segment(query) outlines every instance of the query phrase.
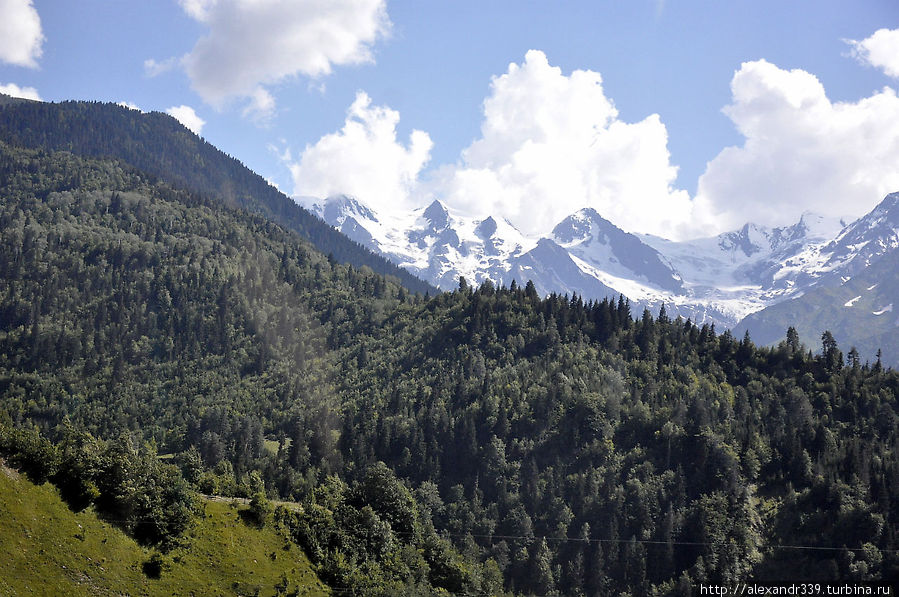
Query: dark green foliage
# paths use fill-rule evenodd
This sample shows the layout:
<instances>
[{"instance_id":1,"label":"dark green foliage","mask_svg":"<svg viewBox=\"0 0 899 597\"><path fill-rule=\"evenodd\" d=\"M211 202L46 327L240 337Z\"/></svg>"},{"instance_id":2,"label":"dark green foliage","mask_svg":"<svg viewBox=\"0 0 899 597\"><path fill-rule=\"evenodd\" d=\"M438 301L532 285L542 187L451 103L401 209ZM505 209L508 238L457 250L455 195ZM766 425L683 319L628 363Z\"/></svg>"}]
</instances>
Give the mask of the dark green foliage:
<instances>
[{"instance_id":1,"label":"dark green foliage","mask_svg":"<svg viewBox=\"0 0 899 597\"><path fill-rule=\"evenodd\" d=\"M460 554L447 539L440 537L434 528L430 513L421 509L407 487L382 463L376 463L366 470L361 480L349 486L335 477L329 477L304 501L302 512L278 511L279 519L319 567L319 574L330 584L361 595L437 595L441 589L454 594L498 594L502 592L501 580L489 564L482 565Z\"/></svg>"},{"instance_id":2,"label":"dark green foliage","mask_svg":"<svg viewBox=\"0 0 899 597\"><path fill-rule=\"evenodd\" d=\"M225 154L189 131L169 115L160 112L144 113L117 105L94 102L74 102L50 103L11 100L0 102L0 140L12 145L55 151L65 151L93 158L113 158L174 185L265 217L310 240L320 252L331 255L337 262L369 267L382 274L393 276L412 292L435 292L434 288L393 263L345 237L304 209L235 159Z\"/></svg>"},{"instance_id":3,"label":"dark green foliage","mask_svg":"<svg viewBox=\"0 0 899 597\"><path fill-rule=\"evenodd\" d=\"M99 513L143 543L168 545L182 534L190 524L196 509L194 492L173 466L160 463L152 449L135 449L127 434L112 442L99 441L87 434L64 429L62 442L55 446L34 429L16 428L0 422L0 455L25 472L36 484L51 480L60 490L60 494L74 511L82 510L93 503Z\"/></svg>"},{"instance_id":4,"label":"dark green foliage","mask_svg":"<svg viewBox=\"0 0 899 597\"><path fill-rule=\"evenodd\" d=\"M162 555L158 552L154 552L149 559L144 562L142 566L142 570L146 576L153 579L157 579L161 577L165 563Z\"/></svg>"},{"instance_id":5,"label":"dark green foliage","mask_svg":"<svg viewBox=\"0 0 899 597\"><path fill-rule=\"evenodd\" d=\"M85 162L64 153L53 156L4 148L0 154L0 189L4 197L0 217L3 252L0 269L4 280L0 300L0 385L5 405L16 421L32 420L48 433L68 416L74 425L106 438L136 428L167 451L182 451L193 445L211 468L227 455L239 476L268 456L262 451L263 433L309 433L315 466L333 466L332 432L340 425L332 415L325 371L328 345L348 336L360 316L373 321L400 290L365 270L331 264L298 239L270 223L143 179L139 174L111 162ZM365 307L351 303L363 295L372 299Z\"/></svg>"},{"instance_id":6,"label":"dark green foliage","mask_svg":"<svg viewBox=\"0 0 899 597\"><path fill-rule=\"evenodd\" d=\"M119 163L3 147L0 153L0 275L0 400L8 416L2 441L9 458L37 479L52 479L81 507L87 503L151 524L129 527L149 540L178 528L151 503L183 504L184 478L206 492L256 498L257 508L276 497L301 500L304 509L277 514L330 582L363 594L496 593L504 588L522 594L687 594L691 583L762 579L860 580L896 576L899 518L899 377L894 371L844 358L833 337L824 333L821 357L804 350L794 329L776 348L758 347L750 338L647 312L635 321L625 298L591 301L556 295L541 299L532 288L460 285L457 291L422 300L369 270L336 264L278 225L145 177ZM152 445L174 456L175 466L158 465Z\"/></svg>"},{"instance_id":7,"label":"dark green foliage","mask_svg":"<svg viewBox=\"0 0 899 597\"><path fill-rule=\"evenodd\" d=\"M248 511L249 518L257 525L261 527L265 525L273 512L273 507L263 492L256 492L250 500L250 507Z\"/></svg>"},{"instance_id":8,"label":"dark green foliage","mask_svg":"<svg viewBox=\"0 0 899 597\"><path fill-rule=\"evenodd\" d=\"M895 538L899 477L896 374L860 366L844 368L839 348L828 339L825 355L815 358L801 350L795 335L774 349L756 347L747 335L740 339L683 321L645 315L637 322L624 315L627 303L552 296L542 301L524 291L460 285L459 289L394 317L369 341L366 365L344 359L340 388L349 401L342 439L343 458L358 465L381 460L414 484L436 484L433 513L438 527L448 529L457 544L495 558L512 587L525 594L591 594L628 590L635 594L672 590L686 579L722 582L750 578L780 578L788 568L808 579L848 579L863 569L870 578L896 573ZM842 487L855 487L856 502L831 496ZM844 544L851 554L872 554L870 563L839 556ZM797 550L794 546L827 547L822 550Z\"/></svg>"},{"instance_id":9,"label":"dark green foliage","mask_svg":"<svg viewBox=\"0 0 899 597\"><path fill-rule=\"evenodd\" d=\"M59 465L59 456L55 446L33 429L25 428L16 429L3 425L0 429L0 453L8 458L11 464L24 472L35 484L41 484L45 482L56 473Z\"/></svg>"}]
</instances>

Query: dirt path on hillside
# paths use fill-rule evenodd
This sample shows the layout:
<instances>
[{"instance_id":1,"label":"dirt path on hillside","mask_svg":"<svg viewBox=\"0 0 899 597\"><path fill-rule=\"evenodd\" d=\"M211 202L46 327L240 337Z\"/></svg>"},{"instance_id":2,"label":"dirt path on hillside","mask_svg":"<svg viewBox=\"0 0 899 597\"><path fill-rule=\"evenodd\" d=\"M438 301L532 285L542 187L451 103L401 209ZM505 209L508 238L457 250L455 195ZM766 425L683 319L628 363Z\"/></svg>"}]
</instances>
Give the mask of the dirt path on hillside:
<instances>
[{"instance_id":1,"label":"dirt path on hillside","mask_svg":"<svg viewBox=\"0 0 899 597\"><path fill-rule=\"evenodd\" d=\"M20 476L19 472L7 466L5 461L0 457L0 470L4 475L13 480L18 480Z\"/></svg>"}]
</instances>

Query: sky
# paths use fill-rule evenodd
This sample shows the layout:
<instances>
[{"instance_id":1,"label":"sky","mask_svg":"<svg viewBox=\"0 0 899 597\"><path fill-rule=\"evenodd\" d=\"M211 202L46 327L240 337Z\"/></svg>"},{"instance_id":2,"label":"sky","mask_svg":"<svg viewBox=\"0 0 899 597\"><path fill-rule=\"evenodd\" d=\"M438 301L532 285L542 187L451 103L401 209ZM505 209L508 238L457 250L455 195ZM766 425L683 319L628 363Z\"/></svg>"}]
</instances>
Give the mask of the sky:
<instances>
[{"instance_id":1,"label":"sky","mask_svg":"<svg viewBox=\"0 0 899 597\"><path fill-rule=\"evenodd\" d=\"M870 211L887 193L899 190L899 4L893 0L744 1L694 0L569 1L559 0L159 0L151 2L32 0L0 0L0 92L46 101L95 100L121 103L134 109L166 112L294 197L350 193L380 211L404 211L440 199L460 214L504 217L527 234L541 234L578 209L591 207L625 230L684 240L737 228L748 221L769 226L791 225L806 211L851 219Z\"/></svg>"}]
</instances>

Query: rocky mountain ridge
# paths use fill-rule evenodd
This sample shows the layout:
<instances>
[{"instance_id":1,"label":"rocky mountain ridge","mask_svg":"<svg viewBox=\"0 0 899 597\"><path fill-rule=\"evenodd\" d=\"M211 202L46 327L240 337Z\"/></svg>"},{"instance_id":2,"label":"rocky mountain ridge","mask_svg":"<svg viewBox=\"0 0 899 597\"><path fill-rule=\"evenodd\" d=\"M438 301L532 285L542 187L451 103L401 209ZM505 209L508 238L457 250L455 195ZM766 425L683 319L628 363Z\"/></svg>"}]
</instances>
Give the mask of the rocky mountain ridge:
<instances>
[{"instance_id":1,"label":"rocky mountain ridge","mask_svg":"<svg viewBox=\"0 0 899 597\"><path fill-rule=\"evenodd\" d=\"M559 222L548 235L537 238L524 235L505 219L494 217L472 218L456 212L438 200L407 214L379 214L356 198L340 195L321 200L303 197L300 202L344 234L443 290L457 287L460 275L476 285L489 279L496 284L524 283L532 279L539 293L578 294L589 300L622 294L630 299L636 310L647 308L656 311L664 304L670 314L717 325L721 328L734 328L749 315L799 297L819 286L841 285L899 247L899 192L887 196L872 212L852 222L807 212L794 225L770 228L749 222L739 229L712 237L686 241L673 241L650 235L627 233L591 208L581 209Z\"/></svg>"}]
</instances>

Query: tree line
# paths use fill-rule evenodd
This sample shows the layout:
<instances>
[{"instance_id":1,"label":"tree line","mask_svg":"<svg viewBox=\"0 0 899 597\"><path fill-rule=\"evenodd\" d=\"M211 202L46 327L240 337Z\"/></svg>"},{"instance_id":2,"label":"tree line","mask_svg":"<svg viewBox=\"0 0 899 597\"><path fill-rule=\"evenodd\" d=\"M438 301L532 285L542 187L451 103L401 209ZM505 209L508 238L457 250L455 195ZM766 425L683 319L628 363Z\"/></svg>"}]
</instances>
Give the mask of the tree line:
<instances>
[{"instance_id":1,"label":"tree line","mask_svg":"<svg viewBox=\"0 0 899 597\"><path fill-rule=\"evenodd\" d=\"M899 518L899 426L896 372L843 353L827 332L816 355L790 329L780 344L766 348L706 325L645 311L635 315L625 297L588 302L577 296L539 296L531 283L472 287L462 279L457 290L430 296L415 293L367 268L341 264L274 222L114 161L1 145L0 150L0 323L0 403L4 409L3 450L22 467L50 467L36 477L72 484L94 507L144 512L128 501L146 483L187 488L147 508L185 516L191 491L299 500L304 512L276 515L334 586L354 586L361 594L512 593L525 595L686 594L694 583L758 579L864 580L896 577ZM149 540L178 535L180 524L164 522ZM67 453L100 464L58 467ZM77 483L57 477L62 470L82 472ZM154 468L155 454L169 455L171 463ZM150 475L135 479L125 473L143 467Z\"/></svg>"}]
</instances>

